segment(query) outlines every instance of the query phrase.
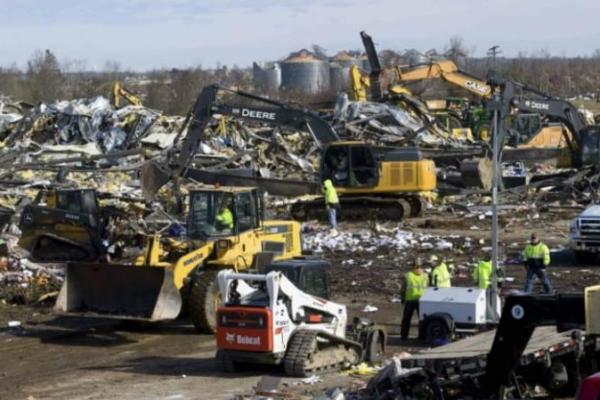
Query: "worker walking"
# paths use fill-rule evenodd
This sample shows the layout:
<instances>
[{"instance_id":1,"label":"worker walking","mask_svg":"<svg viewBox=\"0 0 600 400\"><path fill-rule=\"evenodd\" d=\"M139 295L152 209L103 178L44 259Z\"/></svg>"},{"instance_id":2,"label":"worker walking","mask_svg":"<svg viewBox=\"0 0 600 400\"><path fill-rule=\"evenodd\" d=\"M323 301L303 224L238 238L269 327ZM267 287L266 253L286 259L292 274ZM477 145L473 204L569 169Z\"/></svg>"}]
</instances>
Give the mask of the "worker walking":
<instances>
[{"instance_id":1,"label":"worker walking","mask_svg":"<svg viewBox=\"0 0 600 400\"><path fill-rule=\"evenodd\" d=\"M451 276L448 270L447 265L443 262L439 262L439 258L435 255L431 255L429 262L432 269L430 280L430 286L435 287L442 288L446 288L451 287Z\"/></svg>"},{"instance_id":2,"label":"worker walking","mask_svg":"<svg viewBox=\"0 0 600 400\"><path fill-rule=\"evenodd\" d=\"M339 203L339 199L335 187L330 179L326 179L323 183L323 188L322 188L328 213L328 218L330 226L333 230L337 228L337 210L340 208Z\"/></svg>"},{"instance_id":3,"label":"worker walking","mask_svg":"<svg viewBox=\"0 0 600 400\"><path fill-rule=\"evenodd\" d=\"M550 253L548 247L543 243L539 239L535 233L532 233L530 242L523 251L523 257L525 265L527 269L527 276L524 291L531 294L536 275L540 280L546 294L552 294L554 291L548 277L546 270L547 267L550 263Z\"/></svg>"},{"instance_id":4,"label":"worker walking","mask_svg":"<svg viewBox=\"0 0 600 400\"><path fill-rule=\"evenodd\" d=\"M491 256L487 253L482 260L480 260L473 272L472 276L475 284L481 289L488 289L491 284L492 268Z\"/></svg>"},{"instance_id":5,"label":"worker walking","mask_svg":"<svg viewBox=\"0 0 600 400\"><path fill-rule=\"evenodd\" d=\"M428 274L421 268L422 260L416 259L411 270L405 274L404 283L402 286L402 290L401 297L404 303L403 315L401 325L401 339L405 341L408 337L412 317L415 312L419 315L419 300L423 294L428 285Z\"/></svg>"}]
</instances>

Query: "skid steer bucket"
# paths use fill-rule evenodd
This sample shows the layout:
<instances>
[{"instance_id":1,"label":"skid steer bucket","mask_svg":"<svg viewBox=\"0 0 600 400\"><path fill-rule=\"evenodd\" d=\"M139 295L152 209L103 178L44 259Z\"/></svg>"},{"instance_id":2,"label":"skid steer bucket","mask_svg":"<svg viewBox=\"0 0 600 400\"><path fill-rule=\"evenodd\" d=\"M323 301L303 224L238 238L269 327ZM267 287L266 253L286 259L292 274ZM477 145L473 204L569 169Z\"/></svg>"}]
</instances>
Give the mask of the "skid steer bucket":
<instances>
[{"instance_id":1,"label":"skid steer bucket","mask_svg":"<svg viewBox=\"0 0 600 400\"><path fill-rule=\"evenodd\" d=\"M156 267L140 267L128 265L93 263L68 263L65 270L65 278L54 308L58 313L74 314L123 319L134 319L152 321L175 319L181 310L182 302L180 294L173 281L173 274L168 268Z\"/></svg>"}]
</instances>

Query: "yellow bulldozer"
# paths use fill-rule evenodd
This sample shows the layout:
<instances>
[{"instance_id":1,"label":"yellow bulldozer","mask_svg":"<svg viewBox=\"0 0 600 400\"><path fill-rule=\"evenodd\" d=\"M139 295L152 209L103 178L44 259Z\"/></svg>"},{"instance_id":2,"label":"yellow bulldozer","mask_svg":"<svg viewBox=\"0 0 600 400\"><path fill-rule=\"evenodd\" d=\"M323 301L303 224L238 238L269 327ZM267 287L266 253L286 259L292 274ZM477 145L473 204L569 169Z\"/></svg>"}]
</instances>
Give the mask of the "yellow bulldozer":
<instances>
[{"instance_id":1,"label":"yellow bulldozer","mask_svg":"<svg viewBox=\"0 0 600 400\"><path fill-rule=\"evenodd\" d=\"M300 224L294 221L264 220L261 199L255 188L218 187L197 185L188 188L187 220L184 234L173 238L159 233L148 237L145 250L135 261L128 264L89 262L72 262L67 264L64 282L55 305L55 310L60 313L153 321L174 319L186 308L195 327L200 332L211 333L215 331L215 311L219 301L215 277L220 269L233 269L237 271L246 271L266 265L273 260L290 259L301 255Z\"/></svg>"}]
</instances>

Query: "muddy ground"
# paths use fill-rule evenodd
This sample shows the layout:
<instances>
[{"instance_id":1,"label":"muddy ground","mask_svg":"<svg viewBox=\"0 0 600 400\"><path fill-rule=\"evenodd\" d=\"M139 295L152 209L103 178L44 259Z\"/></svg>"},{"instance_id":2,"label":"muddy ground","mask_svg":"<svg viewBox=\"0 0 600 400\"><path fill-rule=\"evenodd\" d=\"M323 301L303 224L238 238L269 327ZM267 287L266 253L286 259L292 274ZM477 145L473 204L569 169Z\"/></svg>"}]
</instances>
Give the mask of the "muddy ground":
<instances>
[{"instance_id":1,"label":"muddy ground","mask_svg":"<svg viewBox=\"0 0 600 400\"><path fill-rule=\"evenodd\" d=\"M254 367L235 375L218 373L214 366L215 343L213 336L195 334L190 322L184 319L170 323L146 324L105 320L58 317L53 315L48 304L33 306L4 304L0 306L0 399L225 399L240 395L251 395L263 376L283 377L281 388L300 396L323 392L327 388L360 388L368 378L336 374L321 376L322 382L312 385L284 377L278 368ZM390 333L388 355L404 351L415 352L421 345L415 341L401 342L398 337L402 304L396 303L401 277L408 261L417 256L426 257L433 253L452 259L456 265L454 285L470 285L470 260L478 258L490 244L490 219L481 213L457 214L444 210L402 223L402 229L430 234L446 238L453 243L453 248L442 251L421 247L406 249L378 249L372 252L341 252L325 254L332 262L331 280L333 299L348 304L350 316L363 316L385 325ZM524 271L520 263L512 263L532 231L537 231L552 249L551 280L559 291L575 291L600 281L600 268L592 265L577 266L570 252L560 248L565 246L569 221L579 211L572 209L544 212L531 209L504 211L501 221L502 228L503 258L508 261L505 275L512 279L503 290L523 287ZM341 230L382 229L370 223L341 223ZM377 307L379 311L368 313L360 311L368 304ZM21 321L21 327L6 328L9 321ZM465 237L470 237L472 245L465 247ZM383 229L395 229L396 225L384 224Z\"/></svg>"}]
</instances>

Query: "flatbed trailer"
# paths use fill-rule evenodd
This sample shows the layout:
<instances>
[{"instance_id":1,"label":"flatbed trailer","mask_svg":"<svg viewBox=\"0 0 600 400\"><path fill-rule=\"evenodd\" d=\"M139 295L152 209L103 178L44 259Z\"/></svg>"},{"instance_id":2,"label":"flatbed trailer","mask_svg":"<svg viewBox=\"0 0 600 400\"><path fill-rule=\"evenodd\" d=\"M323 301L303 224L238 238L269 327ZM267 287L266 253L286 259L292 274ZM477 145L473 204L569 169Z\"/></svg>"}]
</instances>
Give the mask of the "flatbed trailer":
<instances>
[{"instance_id":1,"label":"flatbed trailer","mask_svg":"<svg viewBox=\"0 0 600 400\"><path fill-rule=\"evenodd\" d=\"M508 298L498 328L445 345L416 353L400 362L403 369L388 379L376 380L369 385L376 398L411 399L416 398L437 399L509 399L572 397L583 379L599 370L600 362L600 336L595 332L586 335L584 329L584 308L583 295L560 295L556 296L512 296ZM588 316L594 318L600 314L590 308Z\"/></svg>"},{"instance_id":2,"label":"flatbed trailer","mask_svg":"<svg viewBox=\"0 0 600 400\"><path fill-rule=\"evenodd\" d=\"M575 330L564 332L557 332L555 327L543 326L536 328L525 350L519 360L515 372L516 383L520 386L517 390L523 394L530 392L537 386L543 387L551 394L563 395L572 391L578 386L580 378L577 373L581 368L577 365L586 359L584 363L589 364L588 357L595 353L597 359L598 346L596 337L586 337L583 331ZM464 396L472 392L476 393L486 372L487 359L493 343L496 331L492 330L445 345L420 352L408 359L402 360L402 366L408 368L421 368L427 376L435 376L435 383L446 398L452 398L453 394Z\"/></svg>"}]
</instances>

